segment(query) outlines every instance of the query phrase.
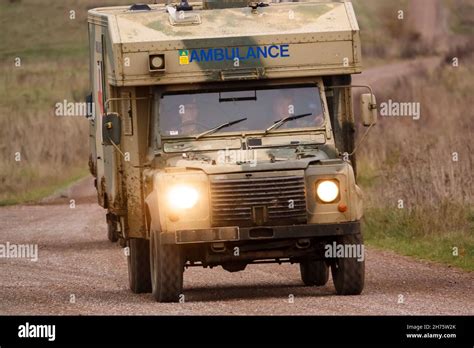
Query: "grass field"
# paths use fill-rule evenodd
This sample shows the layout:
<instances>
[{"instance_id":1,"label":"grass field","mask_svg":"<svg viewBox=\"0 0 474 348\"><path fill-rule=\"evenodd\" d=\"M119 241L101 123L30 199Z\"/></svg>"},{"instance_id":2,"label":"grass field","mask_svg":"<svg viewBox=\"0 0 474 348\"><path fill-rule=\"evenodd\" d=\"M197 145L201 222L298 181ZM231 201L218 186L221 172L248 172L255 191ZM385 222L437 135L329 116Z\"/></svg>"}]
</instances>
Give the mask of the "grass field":
<instances>
[{"instance_id":1,"label":"grass field","mask_svg":"<svg viewBox=\"0 0 474 348\"><path fill-rule=\"evenodd\" d=\"M364 235L366 243L378 247L392 250L403 255L412 256L459 267L474 272L474 255L473 251L474 241L474 210L461 206L456 206L451 203L445 203L435 209L427 207L419 208L415 210L401 210L388 207L382 208L371 207L366 210L364 220Z\"/></svg>"}]
</instances>

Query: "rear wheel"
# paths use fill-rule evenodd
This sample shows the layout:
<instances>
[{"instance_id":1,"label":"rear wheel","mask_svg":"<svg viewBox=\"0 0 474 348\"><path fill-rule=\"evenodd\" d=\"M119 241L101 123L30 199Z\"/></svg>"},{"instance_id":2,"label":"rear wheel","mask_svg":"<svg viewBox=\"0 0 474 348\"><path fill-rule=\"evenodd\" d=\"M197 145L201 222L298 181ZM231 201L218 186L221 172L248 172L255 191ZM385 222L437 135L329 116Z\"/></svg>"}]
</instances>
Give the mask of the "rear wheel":
<instances>
[{"instance_id":1,"label":"rear wheel","mask_svg":"<svg viewBox=\"0 0 474 348\"><path fill-rule=\"evenodd\" d=\"M150 262L152 290L153 295L156 301L161 302L178 302L183 289L183 283L184 261L181 252L180 247L175 245L165 245L161 244L160 235L158 231L151 231L150 250Z\"/></svg>"},{"instance_id":2,"label":"rear wheel","mask_svg":"<svg viewBox=\"0 0 474 348\"><path fill-rule=\"evenodd\" d=\"M343 258L337 258L331 266L331 270L334 284L338 295L359 295L362 291L364 287L365 273L365 260L359 261L357 257L345 257ZM358 248L363 245L362 235L360 234L348 235L343 236L338 239L338 244L349 245L347 244L354 245Z\"/></svg>"},{"instance_id":3,"label":"rear wheel","mask_svg":"<svg viewBox=\"0 0 474 348\"><path fill-rule=\"evenodd\" d=\"M303 282L306 286L322 286L326 284L328 280L329 276L329 268L324 260L308 260L300 263L300 268L301 278Z\"/></svg>"},{"instance_id":4,"label":"rear wheel","mask_svg":"<svg viewBox=\"0 0 474 348\"><path fill-rule=\"evenodd\" d=\"M133 293L144 293L151 292L150 262L149 249L149 241L145 239L130 239L128 242L129 252L127 257L128 261L129 287Z\"/></svg>"}]
</instances>

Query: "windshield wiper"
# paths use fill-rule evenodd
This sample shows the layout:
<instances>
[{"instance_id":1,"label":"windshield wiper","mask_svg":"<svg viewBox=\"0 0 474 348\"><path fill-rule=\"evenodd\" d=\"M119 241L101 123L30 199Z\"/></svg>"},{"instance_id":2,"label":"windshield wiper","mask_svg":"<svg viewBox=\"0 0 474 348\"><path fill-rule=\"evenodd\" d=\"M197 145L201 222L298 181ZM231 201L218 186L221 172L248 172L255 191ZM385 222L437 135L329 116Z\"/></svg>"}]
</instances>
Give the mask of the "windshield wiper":
<instances>
[{"instance_id":1,"label":"windshield wiper","mask_svg":"<svg viewBox=\"0 0 474 348\"><path fill-rule=\"evenodd\" d=\"M306 114L295 115L291 115L280 120L276 122L271 126L266 129L264 133L265 135L269 133L271 130L276 129L277 129L287 122L312 115L312 113L304 113Z\"/></svg>"},{"instance_id":2,"label":"windshield wiper","mask_svg":"<svg viewBox=\"0 0 474 348\"><path fill-rule=\"evenodd\" d=\"M204 132L200 134L195 137L196 140L201 138L207 135L212 134L222 129L247 120L247 118L242 118L237 120L236 120L222 124Z\"/></svg>"}]
</instances>

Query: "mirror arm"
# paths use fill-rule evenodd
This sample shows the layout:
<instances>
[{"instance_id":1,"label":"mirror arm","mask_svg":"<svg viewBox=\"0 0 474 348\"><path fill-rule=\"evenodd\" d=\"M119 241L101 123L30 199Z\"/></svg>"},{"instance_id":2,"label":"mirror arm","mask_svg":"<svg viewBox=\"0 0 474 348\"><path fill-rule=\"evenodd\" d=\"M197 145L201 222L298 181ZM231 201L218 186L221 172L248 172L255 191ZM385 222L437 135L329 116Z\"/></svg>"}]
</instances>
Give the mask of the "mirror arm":
<instances>
[{"instance_id":1,"label":"mirror arm","mask_svg":"<svg viewBox=\"0 0 474 348\"><path fill-rule=\"evenodd\" d=\"M333 89L340 88L364 88L368 89L369 93L372 95L374 95L371 86L367 85L335 85L333 86L325 86L326 89L335 88ZM377 109L377 104L372 102L369 106L372 110L375 109Z\"/></svg>"},{"instance_id":2,"label":"mirror arm","mask_svg":"<svg viewBox=\"0 0 474 348\"><path fill-rule=\"evenodd\" d=\"M125 158L125 154L121 151L117 144L116 145L114 141L113 143L113 141L109 136L109 140L116 150L121 154L123 158Z\"/></svg>"},{"instance_id":3,"label":"mirror arm","mask_svg":"<svg viewBox=\"0 0 474 348\"><path fill-rule=\"evenodd\" d=\"M352 152L348 155L350 156L353 156L356 152L360 146L364 141L371 129L375 124L376 123L372 123L369 127L367 127L366 131L361 138L354 148Z\"/></svg>"},{"instance_id":4,"label":"mirror arm","mask_svg":"<svg viewBox=\"0 0 474 348\"><path fill-rule=\"evenodd\" d=\"M341 85L325 86L325 88L360 88L365 88L369 90L370 94L373 94L372 88L368 85L356 85L350 84L352 85Z\"/></svg>"},{"instance_id":5,"label":"mirror arm","mask_svg":"<svg viewBox=\"0 0 474 348\"><path fill-rule=\"evenodd\" d=\"M107 114L108 112L109 103L113 101L121 101L126 100L131 101L142 100L146 100L151 98L149 97L123 97L119 98L111 98L107 99L104 105L104 113Z\"/></svg>"}]
</instances>

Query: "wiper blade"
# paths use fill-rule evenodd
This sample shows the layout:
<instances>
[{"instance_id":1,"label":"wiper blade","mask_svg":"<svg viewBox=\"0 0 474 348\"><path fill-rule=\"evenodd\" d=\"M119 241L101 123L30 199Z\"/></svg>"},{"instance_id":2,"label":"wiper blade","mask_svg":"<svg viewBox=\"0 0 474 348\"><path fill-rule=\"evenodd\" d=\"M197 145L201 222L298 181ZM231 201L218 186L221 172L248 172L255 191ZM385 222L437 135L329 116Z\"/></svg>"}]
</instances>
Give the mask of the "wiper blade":
<instances>
[{"instance_id":1,"label":"wiper blade","mask_svg":"<svg viewBox=\"0 0 474 348\"><path fill-rule=\"evenodd\" d=\"M224 128L229 127L233 125L244 121L248 119L246 118L243 118L236 120L222 124L204 132L200 134L195 137L196 140L201 138L207 135L212 134Z\"/></svg>"},{"instance_id":2,"label":"wiper blade","mask_svg":"<svg viewBox=\"0 0 474 348\"><path fill-rule=\"evenodd\" d=\"M291 115L280 120L276 122L271 126L266 129L264 133L265 135L269 133L271 130L276 129L277 129L287 122L312 115L312 113L304 113L306 114L295 115Z\"/></svg>"}]
</instances>

